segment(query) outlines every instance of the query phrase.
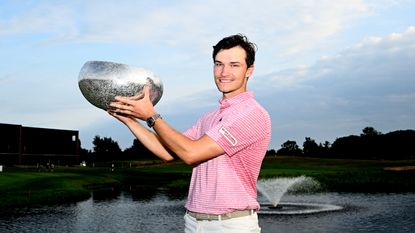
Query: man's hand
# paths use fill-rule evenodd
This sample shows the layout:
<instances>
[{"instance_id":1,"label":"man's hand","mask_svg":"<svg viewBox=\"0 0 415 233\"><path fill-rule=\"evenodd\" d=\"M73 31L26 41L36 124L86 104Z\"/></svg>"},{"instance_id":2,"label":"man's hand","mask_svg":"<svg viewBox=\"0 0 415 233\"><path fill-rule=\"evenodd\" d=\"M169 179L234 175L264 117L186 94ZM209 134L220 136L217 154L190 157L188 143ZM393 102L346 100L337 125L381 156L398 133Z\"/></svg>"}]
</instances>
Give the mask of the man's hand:
<instances>
[{"instance_id":1,"label":"man's hand","mask_svg":"<svg viewBox=\"0 0 415 233\"><path fill-rule=\"evenodd\" d=\"M143 90L143 94L137 96L131 97L123 97L119 96L115 97L115 101L110 104L110 108L108 110L110 114L118 119L123 122L126 123L125 121L130 121L124 118L137 118L144 121L148 118L155 114L154 107L150 99L149 90L151 89L146 85Z\"/></svg>"},{"instance_id":2,"label":"man's hand","mask_svg":"<svg viewBox=\"0 0 415 233\"><path fill-rule=\"evenodd\" d=\"M138 123L137 122L134 118L134 117L128 115L120 114L122 113L117 113L111 110L107 110L107 111L110 115L114 117L123 123L128 126L134 123Z\"/></svg>"}]
</instances>

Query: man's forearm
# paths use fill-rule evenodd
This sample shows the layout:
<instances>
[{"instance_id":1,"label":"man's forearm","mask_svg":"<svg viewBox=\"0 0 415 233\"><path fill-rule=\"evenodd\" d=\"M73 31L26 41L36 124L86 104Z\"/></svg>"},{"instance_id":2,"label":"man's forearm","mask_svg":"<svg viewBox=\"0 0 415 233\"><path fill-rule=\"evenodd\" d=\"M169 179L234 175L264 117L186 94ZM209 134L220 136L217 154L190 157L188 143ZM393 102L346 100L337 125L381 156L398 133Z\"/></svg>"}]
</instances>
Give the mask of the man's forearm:
<instances>
[{"instance_id":1,"label":"man's forearm","mask_svg":"<svg viewBox=\"0 0 415 233\"><path fill-rule=\"evenodd\" d=\"M187 164L194 165L220 155L224 153L223 149L206 135L196 140L192 140L168 125L164 120L159 118L156 121L153 127L161 142L163 144L170 150L174 153Z\"/></svg>"},{"instance_id":2,"label":"man's forearm","mask_svg":"<svg viewBox=\"0 0 415 233\"><path fill-rule=\"evenodd\" d=\"M161 159L165 161L170 161L174 159L174 158L164 146L160 141L160 139L152 132L136 121L135 123L130 123L127 125L128 127L131 131L142 144L154 154Z\"/></svg>"}]
</instances>

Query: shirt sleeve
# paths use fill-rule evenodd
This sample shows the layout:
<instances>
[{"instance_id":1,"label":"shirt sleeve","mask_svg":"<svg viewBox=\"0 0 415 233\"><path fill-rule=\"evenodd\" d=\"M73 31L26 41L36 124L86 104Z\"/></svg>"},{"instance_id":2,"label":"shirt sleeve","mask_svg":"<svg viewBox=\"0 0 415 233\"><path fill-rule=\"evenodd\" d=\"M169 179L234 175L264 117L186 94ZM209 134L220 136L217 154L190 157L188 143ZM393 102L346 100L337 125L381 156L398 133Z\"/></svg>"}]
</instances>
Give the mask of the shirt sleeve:
<instances>
[{"instance_id":1,"label":"shirt sleeve","mask_svg":"<svg viewBox=\"0 0 415 233\"><path fill-rule=\"evenodd\" d=\"M210 137L223 148L227 155L232 156L239 151L263 139L266 135L270 133L270 122L269 115L259 109L254 108L243 112L241 111L232 115L232 117L225 118L217 125L209 130L206 134Z\"/></svg>"}]
</instances>

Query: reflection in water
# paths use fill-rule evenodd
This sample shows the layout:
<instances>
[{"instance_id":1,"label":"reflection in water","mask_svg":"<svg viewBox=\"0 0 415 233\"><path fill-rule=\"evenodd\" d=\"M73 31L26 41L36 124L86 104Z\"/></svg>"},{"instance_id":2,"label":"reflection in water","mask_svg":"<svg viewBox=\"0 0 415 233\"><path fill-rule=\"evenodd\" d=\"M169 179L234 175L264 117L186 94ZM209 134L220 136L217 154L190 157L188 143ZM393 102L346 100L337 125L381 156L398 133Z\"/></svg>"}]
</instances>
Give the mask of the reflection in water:
<instances>
[{"instance_id":1,"label":"reflection in water","mask_svg":"<svg viewBox=\"0 0 415 233\"><path fill-rule=\"evenodd\" d=\"M415 193L403 194L364 194L342 193L322 193L324 194L306 195L288 195L283 197L283 201L292 202L328 203L345 207L341 211L305 215L280 215L276 218L270 215L262 215L260 219L260 223L264 232L282 232L325 233L340 232L344 233L367 232L397 232L412 232L415 227Z\"/></svg>"},{"instance_id":2,"label":"reflection in water","mask_svg":"<svg viewBox=\"0 0 415 233\"><path fill-rule=\"evenodd\" d=\"M114 199L108 199L104 200L102 191L98 195L94 193L93 197L88 200L74 204L35 208L28 210L24 213L17 213L12 216L6 217L0 217L0 232L87 232L182 232L183 224L182 220L184 212L184 201L172 201L164 196L159 196L154 198L149 201L141 201L137 199L134 202L130 193L123 192ZM118 191L106 190L107 194L113 193Z\"/></svg>"},{"instance_id":3,"label":"reflection in water","mask_svg":"<svg viewBox=\"0 0 415 233\"><path fill-rule=\"evenodd\" d=\"M114 189L103 193L95 194L88 200L74 204L34 208L5 216L0 217L0 232L127 232L155 232L159 233L166 232L172 233L177 232L183 232L184 201L170 198L159 192L154 196L150 195L143 190L140 196L140 191L124 192ZM274 232L282 232L286 233L297 232L412 232L415 227L415 194L374 194L324 193L309 195L285 195L281 200L285 202L327 203L345 206L344 210L336 212L292 216L280 215L260 215L259 219L263 233ZM105 194L110 194L113 198L104 198Z\"/></svg>"}]
</instances>

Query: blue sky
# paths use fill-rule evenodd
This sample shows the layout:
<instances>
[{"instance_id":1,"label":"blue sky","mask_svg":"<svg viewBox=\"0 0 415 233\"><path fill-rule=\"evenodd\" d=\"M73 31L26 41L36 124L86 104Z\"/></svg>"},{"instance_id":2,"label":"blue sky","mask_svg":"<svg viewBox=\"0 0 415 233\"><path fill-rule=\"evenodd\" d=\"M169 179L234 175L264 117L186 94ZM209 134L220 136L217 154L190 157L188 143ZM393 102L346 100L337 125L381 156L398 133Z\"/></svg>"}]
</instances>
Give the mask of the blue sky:
<instances>
[{"instance_id":1,"label":"blue sky","mask_svg":"<svg viewBox=\"0 0 415 233\"><path fill-rule=\"evenodd\" d=\"M305 137L310 137L319 142L333 142L337 137L360 134L364 127L370 126L383 133L403 129L415 129L415 13L415 1L384 0L306 1L301 0L285 1L244 1L184 1L5 1L0 2L0 100L2 104L0 122L35 127L79 130L83 148L91 149L93 136L112 137L124 149L131 146L134 138L127 128L103 111L93 106L84 99L78 87L78 74L85 61L96 60L111 61L144 68L159 74L164 84L164 95L155 108L168 123L180 131L187 129L204 113L215 108L220 95L213 82L211 48L221 38L232 34L245 33L258 47L255 71L248 84L248 88L256 93L256 97L269 111L272 119L273 133L270 148L279 149L281 144L288 140L295 140L301 147Z\"/></svg>"}]
</instances>

